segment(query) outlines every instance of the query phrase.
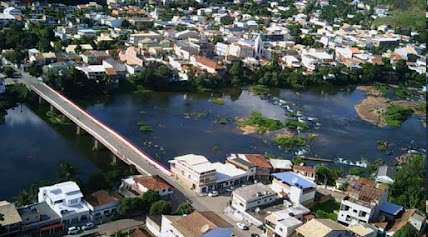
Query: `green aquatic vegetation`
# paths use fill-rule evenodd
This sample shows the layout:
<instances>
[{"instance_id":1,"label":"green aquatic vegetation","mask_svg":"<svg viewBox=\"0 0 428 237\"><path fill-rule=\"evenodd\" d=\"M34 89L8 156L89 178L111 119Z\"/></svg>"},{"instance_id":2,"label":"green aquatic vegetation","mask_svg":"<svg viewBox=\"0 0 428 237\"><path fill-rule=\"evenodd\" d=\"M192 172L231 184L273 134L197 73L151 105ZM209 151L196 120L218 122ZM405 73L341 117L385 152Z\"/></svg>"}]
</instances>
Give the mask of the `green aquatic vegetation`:
<instances>
[{"instance_id":1,"label":"green aquatic vegetation","mask_svg":"<svg viewBox=\"0 0 428 237\"><path fill-rule=\"evenodd\" d=\"M284 124L283 124L278 120L273 119L265 117L259 112L252 112L249 117L245 119L243 119L237 122L239 126L243 127L244 126L254 126L257 128L257 132L260 133L264 133L280 129L284 127Z\"/></svg>"},{"instance_id":2,"label":"green aquatic vegetation","mask_svg":"<svg viewBox=\"0 0 428 237\"><path fill-rule=\"evenodd\" d=\"M400 127L402 123L408 119L413 113L413 109L406 108L396 105L390 105L386 110L384 114L385 118L385 121L388 126L395 127Z\"/></svg>"}]
</instances>

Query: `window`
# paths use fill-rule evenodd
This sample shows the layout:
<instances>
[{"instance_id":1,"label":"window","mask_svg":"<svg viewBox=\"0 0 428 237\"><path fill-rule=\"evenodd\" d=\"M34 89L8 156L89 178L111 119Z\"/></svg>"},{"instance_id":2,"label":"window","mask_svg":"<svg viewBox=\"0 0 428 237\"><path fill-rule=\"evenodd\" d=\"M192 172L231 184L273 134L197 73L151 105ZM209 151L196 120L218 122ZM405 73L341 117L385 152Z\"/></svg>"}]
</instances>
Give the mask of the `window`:
<instances>
[{"instance_id":1,"label":"window","mask_svg":"<svg viewBox=\"0 0 428 237\"><path fill-rule=\"evenodd\" d=\"M360 211L359 216L360 217L364 217L368 214L366 212L362 211Z\"/></svg>"}]
</instances>

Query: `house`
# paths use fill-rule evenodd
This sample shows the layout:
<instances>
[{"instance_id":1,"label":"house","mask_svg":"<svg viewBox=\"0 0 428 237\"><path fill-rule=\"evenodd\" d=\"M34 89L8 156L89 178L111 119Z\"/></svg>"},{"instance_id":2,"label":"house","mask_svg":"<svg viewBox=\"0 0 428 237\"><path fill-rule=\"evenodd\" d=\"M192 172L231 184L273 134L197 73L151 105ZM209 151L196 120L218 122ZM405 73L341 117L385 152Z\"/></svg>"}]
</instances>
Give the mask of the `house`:
<instances>
[{"instance_id":1,"label":"house","mask_svg":"<svg viewBox=\"0 0 428 237\"><path fill-rule=\"evenodd\" d=\"M0 231L0 236L7 236L15 234L21 231L22 219L17 210L14 204L10 203L6 201L0 201L0 214L4 218L0 219L0 226L4 230Z\"/></svg>"},{"instance_id":2,"label":"house","mask_svg":"<svg viewBox=\"0 0 428 237\"><path fill-rule=\"evenodd\" d=\"M87 51L85 51L80 55L84 63L92 65L98 65L102 63L102 61L112 57L106 52L108 51L89 50Z\"/></svg>"},{"instance_id":3,"label":"house","mask_svg":"<svg viewBox=\"0 0 428 237\"><path fill-rule=\"evenodd\" d=\"M155 216L147 216L145 225L148 231L154 236L160 236L162 220L162 216L161 215L157 215Z\"/></svg>"},{"instance_id":4,"label":"house","mask_svg":"<svg viewBox=\"0 0 428 237\"><path fill-rule=\"evenodd\" d=\"M223 69L223 67L219 65L216 61L213 60L202 56L199 56L195 55L197 56L192 56L190 57L190 61L194 66L213 74L215 74L219 72L219 71Z\"/></svg>"},{"instance_id":5,"label":"house","mask_svg":"<svg viewBox=\"0 0 428 237\"><path fill-rule=\"evenodd\" d=\"M376 228L370 224L362 223L363 224L359 224L351 225L348 227L349 231L353 233L355 237L376 237L378 236L378 232Z\"/></svg>"},{"instance_id":6,"label":"house","mask_svg":"<svg viewBox=\"0 0 428 237\"><path fill-rule=\"evenodd\" d=\"M385 201L386 203L387 193L377 188L365 185L355 190L347 191L348 195L342 200L338 216L338 220L340 223L349 224L368 223L376 218L379 214L380 208Z\"/></svg>"},{"instance_id":7,"label":"house","mask_svg":"<svg viewBox=\"0 0 428 237\"><path fill-rule=\"evenodd\" d=\"M219 216L213 212L209 211L199 212L200 211L195 211L189 215L185 216L173 216L163 215L162 220L160 237L227 237L231 237L233 233L233 226L224 220Z\"/></svg>"},{"instance_id":8,"label":"house","mask_svg":"<svg viewBox=\"0 0 428 237\"><path fill-rule=\"evenodd\" d=\"M190 60L190 57L194 55L198 55L200 52L200 46L190 41L184 40L179 40L181 41L176 41L173 48L176 56L182 59L185 59Z\"/></svg>"},{"instance_id":9,"label":"house","mask_svg":"<svg viewBox=\"0 0 428 237\"><path fill-rule=\"evenodd\" d=\"M145 176L139 175L133 178L134 184L132 187L133 190L140 194L142 194L150 190L151 191L158 192L160 196L168 196L173 194L173 189L171 185L166 181L164 179L157 175L151 176Z\"/></svg>"},{"instance_id":10,"label":"house","mask_svg":"<svg viewBox=\"0 0 428 237\"><path fill-rule=\"evenodd\" d=\"M395 168L387 165L381 165L383 166L379 166L378 171L377 169L376 179L375 179L377 183L391 184L394 182Z\"/></svg>"},{"instance_id":11,"label":"house","mask_svg":"<svg viewBox=\"0 0 428 237\"><path fill-rule=\"evenodd\" d=\"M313 219L301 226L296 229L297 237L351 237L352 233L344 226L340 224L329 219Z\"/></svg>"},{"instance_id":12,"label":"house","mask_svg":"<svg viewBox=\"0 0 428 237\"><path fill-rule=\"evenodd\" d=\"M104 60L103 59L102 64L106 71L106 74L111 76L116 79L123 79L125 78L127 73L127 69L125 65L117 61L112 58L108 58Z\"/></svg>"},{"instance_id":13,"label":"house","mask_svg":"<svg viewBox=\"0 0 428 237\"><path fill-rule=\"evenodd\" d=\"M64 226L61 222L60 216L53 211L46 202L41 202L18 208L19 215L21 216L22 222L22 233L27 234L34 236L58 236L63 234Z\"/></svg>"},{"instance_id":14,"label":"house","mask_svg":"<svg viewBox=\"0 0 428 237\"><path fill-rule=\"evenodd\" d=\"M282 197L287 198L294 204L301 204L306 205L311 203L314 201L316 189L315 191L316 184L311 181L293 172L283 172L281 173L276 173L272 174L273 178L271 188L276 192Z\"/></svg>"},{"instance_id":15,"label":"house","mask_svg":"<svg viewBox=\"0 0 428 237\"><path fill-rule=\"evenodd\" d=\"M403 214L398 218L393 221L392 224L387 225L387 228L384 230L385 236L389 237L393 237L396 232L397 232L407 224L409 224L413 226L419 233L426 233L427 224L426 219L426 215L420 211L416 209L407 209L409 210L405 210Z\"/></svg>"},{"instance_id":16,"label":"house","mask_svg":"<svg viewBox=\"0 0 428 237\"><path fill-rule=\"evenodd\" d=\"M296 206L292 207L289 207L285 209L273 212L265 218L266 230L266 237L283 237L292 236L295 232L296 228L303 224L303 216L311 211L303 206Z\"/></svg>"},{"instance_id":17,"label":"house","mask_svg":"<svg viewBox=\"0 0 428 237\"><path fill-rule=\"evenodd\" d=\"M177 179L185 186L193 190L198 193L206 193L210 191L215 189L216 177L216 170L214 165L208 161L208 159L203 156L191 154L182 156L176 157L175 156L174 160L169 161L172 175Z\"/></svg>"},{"instance_id":18,"label":"house","mask_svg":"<svg viewBox=\"0 0 428 237\"><path fill-rule=\"evenodd\" d=\"M273 203L278 200L278 196L269 186L259 183L254 184L238 188L232 192L232 197L231 206L235 209L242 212L246 212L248 210L254 210L259 207L267 206Z\"/></svg>"},{"instance_id":19,"label":"house","mask_svg":"<svg viewBox=\"0 0 428 237\"><path fill-rule=\"evenodd\" d=\"M249 175L254 175L252 180L255 180L266 183L270 181L270 173L272 172L273 168L271 164L267 158L263 155L259 154L232 154L227 158L226 162L234 165L238 167L247 171L251 170Z\"/></svg>"},{"instance_id":20,"label":"house","mask_svg":"<svg viewBox=\"0 0 428 237\"><path fill-rule=\"evenodd\" d=\"M310 180L313 181L315 180L316 170L316 168L311 166L297 165L293 165L293 172L294 172L301 175Z\"/></svg>"},{"instance_id":21,"label":"house","mask_svg":"<svg viewBox=\"0 0 428 237\"><path fill-rule=\"evenodd\" d=\"M83 199L83 195L78 185L75 182L69 181L67 182L60 183L50 186L40 187L38 194L38 202L46 202L49 206L56 214L60 216L62 223L66 226L70 226L75 224L84 222L89 221L90 217L90 211L85 200Z\"/></svg>"},{"instance_id":22,"label":"house","mask_svg":"<svg viewBox=\"0 0 428 237\"><path fill-rule=\"evenodd\" d=\"M101 223L107 220L110 220L114 215L118 213L117 209L118 209L120 200L118 198L111 195L106 191L102 190L95 192L86 197L87 205L90 211L91 219L94 223Z\"/></svg>"},{"instance_id":23,"label":"house","mask_svg":"<svg viewBox=\"0 0 428 237\"><path fill-rule=\"evenodd\" d=\"M228 163L224 163L216 162L212 164L215 168L216 172L215 186L215 190L221 191L227 188L241 185L249 182L249 176L247 172L243 170L239 169L232 165Z\"/></svg>"},{"instance_id":24,"label":"house","mask_svg":"<svg viewBox=\"0 0 428 237\"><path fill-rule=\"evenodd\" d=\"M271 164L273 170L272 171L272 172L276 172L291 171L293 166L292 162L290 160L282 159L269 159L269 161Z\"/></svg>"},{"instance_id":25,"label":"house","mask_svg":"<svg viewBox=\"0 0 428 237\"><path fill-rule=\"evenodd\" d=\"M93 80L103 80L107 74L106 68L102 65L89 65L87 66L80 66L74 67L78 70L84 73L88 79Z\"/></svg>"}]
</instances>

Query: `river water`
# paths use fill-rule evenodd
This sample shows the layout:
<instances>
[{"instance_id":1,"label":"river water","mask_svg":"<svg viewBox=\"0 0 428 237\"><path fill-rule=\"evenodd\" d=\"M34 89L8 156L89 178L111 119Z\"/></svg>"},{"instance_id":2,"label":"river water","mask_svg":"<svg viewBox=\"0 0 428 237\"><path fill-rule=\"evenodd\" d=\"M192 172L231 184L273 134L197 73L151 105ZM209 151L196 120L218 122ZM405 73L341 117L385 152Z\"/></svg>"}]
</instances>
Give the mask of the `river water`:
<instances>
[{"instance_id":1,"label":"river water","mask_svg":"<svg viewBox=\"0 0 428 237\"><path fill-rule=\"evenodd\" d=\"M274 145L268 137L256 135L243 135L236 127L234 122L236 118L246 116L255 111L261 112L268 117L284 120L287 115L284 103L295 112L299 111L304 118L313 117L320 124L311 126L310 132L318 134L319 138L306 148L308 155L331 159L340 157L352 160L367 160L382 159L389 162L405 148L421 149L426 147L426 133L421 121L415 117L410 118L399 128L378 128L358 118L353 107L364 98L365 94L357 90L336 92L332 94L313 92L296 93L289 90L280 90L275 92L273 98L261 98L246 90L220 95L224 98L224 105L218 105L209 101L210 95L204 94L164 93L149 93L145 95L118 94L98 102L92 102L83 106L87 111L167 166L169 160L176 156L190 153L206 155L211 161L223 161L228 153L267 153L291 159L295 151L286 151ZM80 177L84 178L102 167L106 160L110 159L105 152L91 152L90 137L84 136L75 136L73 127L60 127L51 125L41 118L46 109L23 105L8 111L5 124L0 125L0 200L13 197L21 190L38 181L52 179L57 176L59 162L68 161L78 169ZM391 149L386 153L377 150L376 143L379 140L391 142ZM137 123L142 120L153 128L153 133L143 133L139 131ZM218 119L227 120L227 124L220 124Z\"/></svg>"}]
</instances>

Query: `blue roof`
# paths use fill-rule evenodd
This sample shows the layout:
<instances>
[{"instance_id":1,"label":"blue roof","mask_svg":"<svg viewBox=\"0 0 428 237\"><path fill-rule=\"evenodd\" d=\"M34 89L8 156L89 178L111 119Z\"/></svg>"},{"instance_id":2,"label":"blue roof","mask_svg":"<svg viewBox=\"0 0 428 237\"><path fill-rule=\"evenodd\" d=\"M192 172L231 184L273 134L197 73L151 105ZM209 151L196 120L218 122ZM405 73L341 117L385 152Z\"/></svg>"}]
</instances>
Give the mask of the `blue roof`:
<instances>
[{"instance_id":1,"label":"blue roof","mask_svg":"<svg viewBox=\"0 0 428 237\"><path fill-rule=\"evenodd\" d=\"M298 187L302 189L312 188L316 185L312 182L293 172L282 172L280 173L275 173L271 175L274 176L274 177L290 185L292 185Z\"/></svg>"},{"instance_id":2,"label":"blue roof","mask_svg":"<svg viewBox=\"0 0 428 237\"><path fill-rule=\"evenodd\" d=\"M384 213L396 216L397 215L404 209L403 207L393 203L387 202L383 202L380 206L380 211L384 212Z\"/></svg>"},{"instance_id":3,"label":"blue roof","mask_svg":"<svg viewBox=\"0 0 428 237\"><path fill-rule=\"evenodd\" d=\"M228 237L232 236L233 231L232 228L215 228L208 231L208 232L200 236L203 237Z\"/></svg>"}]
</instances>

